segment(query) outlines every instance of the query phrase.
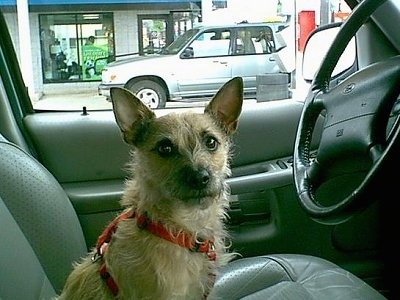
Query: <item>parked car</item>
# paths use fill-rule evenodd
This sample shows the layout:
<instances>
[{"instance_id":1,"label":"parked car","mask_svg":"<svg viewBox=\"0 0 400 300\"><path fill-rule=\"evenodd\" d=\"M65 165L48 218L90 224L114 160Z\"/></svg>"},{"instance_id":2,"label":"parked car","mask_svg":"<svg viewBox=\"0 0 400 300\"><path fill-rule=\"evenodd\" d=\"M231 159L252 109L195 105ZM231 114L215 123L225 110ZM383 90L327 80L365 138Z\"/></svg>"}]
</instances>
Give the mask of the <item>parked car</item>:
<instances>
[{"instance_id":1,"label":"parked car","mask_svg":"<svg viewBox=\"0 0 400 300\"><path fill-rule=\"evenodd\" d=\"M276 53L286 47L284 40L278 37L280 31L284 30L289 25L281 22L271 23L245 23L211 26L198 26L187 31L172 43L154 55L138 56L109 63L102 72L102 81L98 88L99 94L110 98L110 87L124 87L132 91L149 106L153 108L164 108L167 101L178 101L202 98L210 98L230 78L240 75L243 79L245 95L255 97L257 85L257 75L285 72L276 61Z\"/></svg>"},{"instance_id":2,"label":"parked car","mask_svg":"<svg viewBox=\"0 0 400 300\"><path fill-rule=\"evenodd\" d=\"M293 98L279 101L245 102L232 140L231 175L228 180L231 194L228 213L229 251L240 253L239 257L218 271L211 299L323 299L400 299L396 273L397 269L399 227L397 223L400 167L400 37L397 25L400 21L400 0L347 0L352 12L344 22L320 26L310 34L304 48L302 70L311 84L305 95L294 93ZM131 148L123 142L112 110L85 110L92 97L84 101L82 111L34 109L27 84L21 72L28 65L21 65L14 47L15 38L7 30L16 25L14 8L0 6L0 275L0 299L50 299L60 292L74 263L92 249L104 228L121 210L119 202L127 175L126 170ZM354 36L354 61L334 70L344 50ZM188 109L202 113L203 107L158 109L153 111L156 116ZM98 6L71 6L64 4L57 9L94 9ZM71 95L58 95L63 101L71 101ZM115 14L122 14L122 4L118 3ZM43 14L49 14L49 7L45 6ZM322 51L323 45L329 45L327 52ZM316 8L325 1L316 1ZM264 6L257 0L259 10ZM145 3L147 9L154 4ZM159 9L159 1L153 5ZM34 21L38 13L33 11ZM105 7L109 12L111 4Z\"/></svg>"}]
</instances>

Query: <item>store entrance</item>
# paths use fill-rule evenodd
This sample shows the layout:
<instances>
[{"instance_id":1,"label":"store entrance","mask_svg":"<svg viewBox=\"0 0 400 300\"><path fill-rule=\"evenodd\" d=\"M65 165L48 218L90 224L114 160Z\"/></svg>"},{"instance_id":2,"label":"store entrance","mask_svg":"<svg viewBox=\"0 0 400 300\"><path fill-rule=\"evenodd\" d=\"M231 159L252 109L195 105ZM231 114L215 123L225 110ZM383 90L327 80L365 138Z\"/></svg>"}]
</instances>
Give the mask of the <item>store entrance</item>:
<instances>
[{"instance_id":1,"label":"store entrance","mask_svg":"<svg viewBox=\"0 0 400 300\"><path fill-rule=\"evenodd\" d=\"M139 46L139 54L143 55L156 53L175 40L175 38L182 34L189 29L191 29L196 22L198 22L198 14L186 11L175 11L168 14L140 15L138 16Z\"/></svg>"},{"instance_id":2,"label":"store entrance","mask_svg":"<svg viewBox=\"0 0 400 300\"><path fill-rule=\"evenodd\" d=\"M58 14L52 15L46 14L40 15L40 30L41 52L43 79L44 83L48 83L78 81L97 81L101 79L100 75L102 69L107 61L103 59L104 63L97 63L95 68L96 60L114 55L113 22L113 17L112 13L91 13L89 14Z\"/></svg>"},{"instance_id":3,"label":"store entrance","mask_svg":"<svg viewBox=\"0 0 400 300\"><path fill-rule=\"evenodd\" d=\"M138 15L139 49L139 55L151 54L155 53L159 51L164 47L173 41L172 31L171 24L171 16L167 14L160 14L156 15Z\"/></svg>"}]
</instances>

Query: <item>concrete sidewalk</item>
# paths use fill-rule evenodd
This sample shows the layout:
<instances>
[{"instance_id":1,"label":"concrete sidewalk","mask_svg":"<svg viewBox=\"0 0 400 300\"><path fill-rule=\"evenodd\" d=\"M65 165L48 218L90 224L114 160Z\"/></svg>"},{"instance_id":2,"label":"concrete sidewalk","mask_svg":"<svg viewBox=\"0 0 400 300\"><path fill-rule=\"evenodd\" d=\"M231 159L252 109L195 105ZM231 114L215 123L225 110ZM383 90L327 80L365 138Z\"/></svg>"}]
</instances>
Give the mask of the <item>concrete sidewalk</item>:
<instances>
[{"instance_id":1,"label":"concrete sidewalk","mask_svg":"<svg viewBox=\"0 0 400 300\"><path fill-rule=\"evenodd\" d=\"M105 97L97 95L97 93L89 92L85 92L83 93L74 93L66 95L58 94L52 94L43 96L40 100L33 102L34 109L41 110L68 110L79 111L83 110L83 106L85 106L87 110L108 110L113 108L111 102L107 101ZM207 101L195 101L193 102L167 102L166 108L193 107L199 107L204 106Z\"/></svg>"},{"instance_id":2,"label":"concrete sidewalk","mask_svg":"<svg viewBox=\"0 0 400 300\"><path fill-rule=\"evenodd\" d=\"M87 110L108 110L112 109L112 105L104 96L100 96L95 93L89 93L74 93L66 95L57 94L53 95L45 95L40 100L32 102L35 110L54 110L58 111L62 110L69 111L82 111L84 106L85 106ZM166 108L193 107L201 107L206 105L207 101L197 101L195 102L167 102ZM307 89L298 89L293 91L292 99L299 101L304 101ZM245 103L256 103L257 99L246 99Z\"/></svg>"},{"instance_id":3,"label":"concrete sidewalk","mask_svg":"<svg viewBox=\"0 0 400 300\"><path fill-rule=\"evenodd\" d=\"M81 93L55 94L49 94L45 95L39 100L33 102L34 109L41 110L70 110L79 111L83 109L83 106L85 106L87 110L105 110L112 109L112 104L103 96L98 96L97 91L91 92L86 91Z\"/></svg>"},{"instance_id":4,"label":"concrete sidewalk","mask_svg":"<svg viewBox=\"0 0 400 300\"><path fill-rule=\"evenodd\" d=\"M70 88L73 90L61 93L59 88L56 93L50 91L46 94L42 96L40 100L33 101L34 108L38 110L51 110L82 111L83 107L85 106L87 110L107 110L112 109L112 104L103 96L98 95L97 89L94 88L90 89L86 89L79 92L79 89ZM296 89L292 90L292 99L299 101L303 101L310 86L297 76L296 81ZM199 107L204 106L207 101L196 101L194 102L167 102L166 108L193 107ZM256 99L246 99L245 102L257 102Z\"/></svg>"}]
</instances>

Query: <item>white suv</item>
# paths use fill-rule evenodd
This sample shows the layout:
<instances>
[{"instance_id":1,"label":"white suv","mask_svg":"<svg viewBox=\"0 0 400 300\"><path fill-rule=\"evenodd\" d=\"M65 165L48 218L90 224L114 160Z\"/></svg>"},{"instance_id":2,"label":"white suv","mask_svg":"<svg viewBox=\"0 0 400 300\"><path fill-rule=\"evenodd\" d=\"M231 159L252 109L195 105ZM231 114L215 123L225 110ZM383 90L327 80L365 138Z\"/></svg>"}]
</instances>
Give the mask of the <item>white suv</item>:
<instances>
[{"instance_id":1,"label":"white suv","mask_svg":"<svg viewBox=\"0 0 400 300\"><path fill-rule=\"evenodd\" d=\"M282 39L279 39L277 33L289 25L282 23L241 23L232 25L206 26L199 26L187 31L159 53L145 56L137 56L127 59L114 61L106 66L102 73L102 81L98 88L99 94L106 96L109 101L109 91L112 86L124 87L132 91L145 103L152 108L164 108L167 101L185 101L202 98L207 98L215 94L222 85L232 77L239 76L244 79L244 92L246 97L254 96L256 92L256 76L264 74L279 73L281 70L274 54L278 52L286 46Z\"/></svg>"}]
</instances>

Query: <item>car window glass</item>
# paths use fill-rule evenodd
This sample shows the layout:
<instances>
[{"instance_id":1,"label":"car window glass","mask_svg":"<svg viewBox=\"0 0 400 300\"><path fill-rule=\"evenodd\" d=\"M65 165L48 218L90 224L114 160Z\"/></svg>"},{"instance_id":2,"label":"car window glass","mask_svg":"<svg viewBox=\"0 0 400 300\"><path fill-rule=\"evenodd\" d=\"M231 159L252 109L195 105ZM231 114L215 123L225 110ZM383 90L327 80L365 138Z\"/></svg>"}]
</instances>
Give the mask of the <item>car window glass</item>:
<instances>
[{"instance_id":1,"label":"car window glass","mask_svg":"<svg viewBox=\"0 0 400 300\"><path fill-rule=\"evenodd\" d=\"M193 52L192 55L193 58L202 57L207 57L228 55L230 47L230 31L226 30L227 31L207 31L200 34L189 46Z\"/></svg>"},{"instance_id":2,"label":"car window glass","mask_svg":"<svg viewBox=\"0 0 400 300\"><path fill-rule=\"evenodd\" d=\"M326 41L331 41L335 38L339 31L339 27L335 27L324 30L323 32L316 32L316 34L312 35L308 41L304 52L303 59L303 63L304 65L302 74L304 78L311 81L317 71L319 66L328 50L329 44L331 44ZM355 51L356 49L355 41L354 36L346 47L337 64L333 71L332 76L336 76L345 70L350 68L354 63L356 55Z\"/></svg>"},{"instance_id":3,"label":"car window glass","mask_svg":"<svg viewBox=\"0 0 400 300\"><path fill-rule=\"evenodd\" d=\"M236 40L236 49L235 53L238 54L252 54L256 53L255 47L254 45L254 41L252 37L252 34L250 30L246 28L238 30L238 37Z\"/></svg>"},{"instance_id":4,"label":"car window glass","mask_svg":"<svg viewBox=\"0 0 400 300\"><path fill-rule=\"evenodd\" d=\"M167 67L165 63L151 63L137 67L124 63L136 60L141 64L147 59L159 57L172 57L189 64L197 62L196 58L219 58L200 71L210 70L213 74L202 74L209 78L239 72L245 79L246 91L251 91L253 95L249 102L256 102L257 76L272 72L272 74L286 73L291 80L288 85L290 100L309 86L301 76L301 63L305 42L312 30L322 25L345 20L350 11L344 1L336 0L297 1L284 0L277 10L275 0L261 3L257 0L249 0L244 5L242 1L226 0L226 5L213 7L206 11L202 1L190 1L191 5L184 1L164 1L159 6L143 0L120 2L97 1L107 5L94 5L93 1L81 0L64 5L57 0L28 1L28 10L22 19L18 8L19 0L0 1L0 9L4 14L34 109L42 111L51 110L82 110L83 106L90 110L110 110L112 106L107 96L100 92L100 85L127 87L139 77L155 76L150 80L162 80L163 93L169 97L165 107L188 107L207 104L212 93L206 86L207 96L193 97L200 93L192 83L201 82L195 80L182 82L183 86L176 82L168 82L166 78L156 72ZM144 51L146 38L155 36L162 42L155 51ZM186 66L192 79L196 71ZM203 25L209 26L203 33L199 34ZM130 76L130 72L138 70L142 73ZM112 72L105 72L113 66ZM29 39L29 48L25 43ZM151 69L152 74L145 73ZM150 96L154 91L149 89Z\"/></svg>"},{"instance_id":5,"label":"car window glass","mask_svg":"<svg viewBox=\"0 0 400 300\"><path fill-rule=\"evenodd\" d=\"M272 28L268 26L264 26L262 27L249 27L238 30L238 37L236 40L236 54L252 54L271 53L275 52L275 44L273 32Z\"/></svg>"},{"instance_id":6,"label":"car window glass","mask_svg":"<svg viewBox=\"0 0 400 300\"><path fill-rule=\"evenodd\" d=\"M187 31L186 31L181 35L176 38L172 43L164 48L161 52L161 54L176 54L185 46L186 46L189 41L196 35L199 30L200 29L191 29Z\"/></svg>"}]
</instances>

